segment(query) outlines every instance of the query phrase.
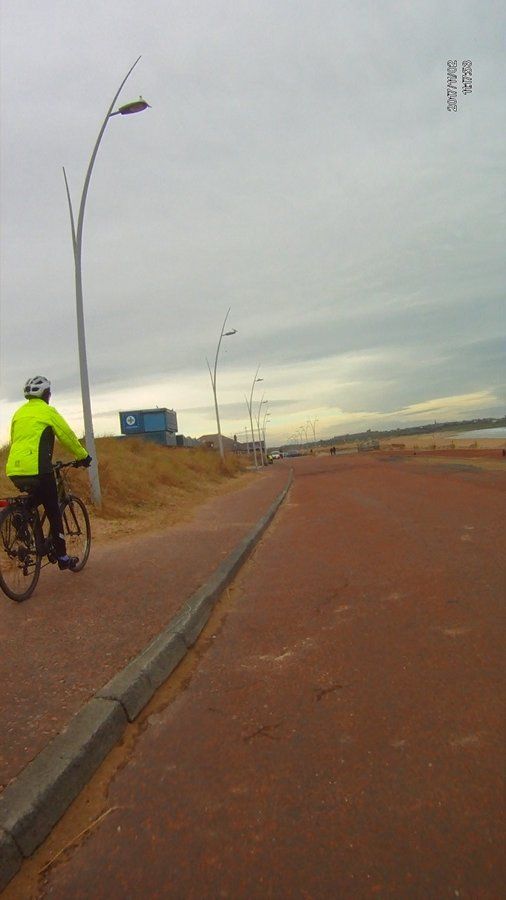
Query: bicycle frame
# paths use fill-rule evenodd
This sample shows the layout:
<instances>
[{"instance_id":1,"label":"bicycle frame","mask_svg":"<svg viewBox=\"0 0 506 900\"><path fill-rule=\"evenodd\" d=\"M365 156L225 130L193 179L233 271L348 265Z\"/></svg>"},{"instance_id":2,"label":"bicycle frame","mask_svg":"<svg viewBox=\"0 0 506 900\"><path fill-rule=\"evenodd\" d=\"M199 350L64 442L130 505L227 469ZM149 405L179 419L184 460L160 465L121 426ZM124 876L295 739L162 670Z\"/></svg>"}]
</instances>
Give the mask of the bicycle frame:
<instances>
[{"instance_id":1,"label":"bicycle frame","mask_svg":"<svg viewBox=\"0 0 506 900\"><path fill-rule=\"evenodd\" d=\"M7 555L5 569L3 564L4 556L0 561L0 588L13 600L21 601L30 597L37 583L41 566L56 563L57 558L53 549L51 531L44 535L44 526L48 520L45 510L41 513L35 498L28 493L24 493L18 496L0 499L1 522L11 522L10 531L6 532L8 542L2 545ZM75 462L67 463L58 462L53 465L57 485L58 503L61 512L63 533L74 549L74 555L78 563L73 566L71 571L78 572L85 566L90 552L91 536L89 517L85 504L79 497L72 493L71 487L61 469L74 466ZM28 578L33 578L33 584L27 581L25 589L16 583L18 571ZM5 518L3 512L6 508L10 510ZM15 515L19 511L19 520ZM47 562L41 562L47 556Z\"/></svg>"},{"instance_id":2,"label":"bicycle frame","mask_svg":"<svg viewBox=\"0 0 506 900\"><path fill-rule=\"evenodd\" d=\"M44 547L44 526L48 519L46 511L39 513L39 505L32 504L30 501L30 494L22 494L19 496L0 499L0 508L4 508L8 506L17 507L33 521L35 535L42 541L42 545L37 547L37 554L42 557L48 556L48 562L52 561L49 559L50 551ZM69 502L72 496L65 478L61 470L68 467L73 467L74 463L63 463L59 461L53 465L57 485L58 499L60 511L64 508L65 504Z\"/></svg>"}]
</instances>

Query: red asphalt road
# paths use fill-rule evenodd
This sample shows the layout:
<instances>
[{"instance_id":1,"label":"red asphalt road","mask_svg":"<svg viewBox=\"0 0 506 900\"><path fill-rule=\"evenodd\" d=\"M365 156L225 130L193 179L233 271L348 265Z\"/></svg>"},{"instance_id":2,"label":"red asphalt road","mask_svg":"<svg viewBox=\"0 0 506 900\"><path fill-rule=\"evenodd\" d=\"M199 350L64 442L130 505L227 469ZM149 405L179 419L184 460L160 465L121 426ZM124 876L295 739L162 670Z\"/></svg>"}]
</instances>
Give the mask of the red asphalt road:
<instances>
[{"instance_id":1,"label":"red asphalt road","mask_svg":"<svg viewBox=\"0 0 506 900\"><path fill-rule=\"evenodd\" d=\"M505 475L470 468L352 456L295 460L291 494L178 674L153 700L111 764L108 760L48 842L31 862L32 888L21 873L5 897L100 898L239 898L433 897L500 898L504 884L501 818L502 763L502 599L504 595L503 523ZM96 824L38 877L34 875L67 843L92 822Z\"/></svg>"}]
</instances>

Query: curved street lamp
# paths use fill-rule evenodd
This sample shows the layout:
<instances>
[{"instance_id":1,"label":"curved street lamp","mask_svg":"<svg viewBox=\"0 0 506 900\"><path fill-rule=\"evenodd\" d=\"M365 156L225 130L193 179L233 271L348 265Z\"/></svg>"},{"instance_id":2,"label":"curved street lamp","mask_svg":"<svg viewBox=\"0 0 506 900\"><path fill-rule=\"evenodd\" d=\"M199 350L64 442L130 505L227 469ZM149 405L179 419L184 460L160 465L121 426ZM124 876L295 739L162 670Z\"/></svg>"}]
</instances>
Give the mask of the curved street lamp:
<instances>
[{"instance_id":1,"label":"curved street lamp","mask_svg":"<svg viewBox=\"0 0 506 900\"><path fill-rule=\"evenodd\" d=\"M270 413L267 409L264 415L262 425L262 429L264 449L266 455L267 457L266 442L266 423L269 418L270 420Z\"/></svg>"},{"instance_id":2,"label":"curved street lamp","mask_svg":"<svg viewBox=\"0 0 506 900\"><path fill-rule=\"evenodd\" d=\"M70 214L75 271L76 308L81 388L86 448L92 460L89 472L92 502L99 509L101 505L101 494L97 458L94 437L86 350L82 282L82 237L85 205L92 171L101 140L110 117L118 114L125 115L142 111L150 106L142 97L119 108L116 112L112 111L120 92L129 76L141 58L140 55L127 73L114 96L101 127L88 165L81 197L76 227L66 172L64 167L63 172Z\"/></svg>"},{"instance_id":3,"label":"curved street lamp","mask_svg":"<svg viewBox=\"0 0 506 900\"><path fill-rule=\"evenodd\" d=\"M256 422L257 422L257 430L259 441L260 457L261 461L261 465L263 468L265 464L264 459L264 455L262 447L262 440L260 424L260 418L262 406L263 405L268 403L268 400L264 400L264 394L263 394L258 406Z\"/></svg>"},{"instance_id":4,"label":"curved street lamp","mask_svg":"<svg viewBox=\"0 0 506 900\"><path fill-rule=\"evenodd\" d=\"M225 317L222 327L218 343L214 364L214 370L212 371L208 359L206 358L212 385L218 434L219 449L221 458L224 462L225 457L222 438L216 387L217 381L217 366L219 353L222 340L224 336L231 336L237 333L236 328L225 332L225 326L231 308L229 308Z\"/></svg>"},{"instance_id":5,"label":"curved street lamp","mask_svg":"<svg viewBox=\"0 0 506 900\"><path fill-rule=\"evenodd\" d=\"M256 456L255 437L253 423L252 411L253 395L255 384L264 380L263 378L257 378L260 366L260 364L257 368L252 384L249 401L246 396L245 398L248 409L250 421L252 439L255 469L258 470L257 455Z\"/></svg>"}]
</instances>

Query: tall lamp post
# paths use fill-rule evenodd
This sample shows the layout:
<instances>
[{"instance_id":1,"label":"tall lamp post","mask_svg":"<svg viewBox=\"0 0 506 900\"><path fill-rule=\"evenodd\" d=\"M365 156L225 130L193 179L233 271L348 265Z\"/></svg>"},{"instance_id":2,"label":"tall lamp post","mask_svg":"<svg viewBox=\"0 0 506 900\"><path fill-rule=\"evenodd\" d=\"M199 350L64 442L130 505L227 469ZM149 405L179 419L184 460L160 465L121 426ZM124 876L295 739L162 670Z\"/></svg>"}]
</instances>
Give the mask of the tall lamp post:
<instances>
[{"instance_id":1,"label":"tall lamp post","mask_svg":"<svg viewBox=\"0 0 506 900\"><path fill-rule=\"evenodd\" d=\"M255 437L253 423L252 411L253 395L255 384L259 382L263 381L263 378L257 378L260 366L260 364L257 368L252 384L249 400L245 397L246 402L248 409L250 421L252 439L253 447L254 461L255 469L258 470L257 458L255 444Z\"/></svg>"},{"instance_id":2,"label":"tall lamp post","mask_svg":"<svg viewBox=\"0 0 506 900\"><path fill-rule=\"evenodd\" d=\"M70 214L75 272L76 307L81 389L85 435L85 444L92 461L89 471L92 503L97 507L101 507L101 493L93 429L86 350L82 282L82 236L85 206L88 189L93 167L102 137L110 117L120 114L125 115L140 112L150 106L143 98L127 104L112 112L117 99L126 81L141 57L138 57L121 83L114 97L103 122L90 159L83 186L76 227L66 172L64 167L63 172Z\"/></svg>"},{"instance_id":3,"label":"tall lamp post","mask_svg":"<svg viewBox=\"0 0 506 900\"><path fill-rule=\"evenodd\" d=\"M206 358L212 385L214 399L216 419L218 431L218 438L220 455L222 460L224 461L225 457L222 438L216 387L217 381L217 366L219 353L222 340L224 336L230 336L237 333L236 328L225 332L225 326L231 308L229 308L225 317L218 342L213 371L207 358Z\"/></svg>"},{"instance_id":4,"label":"tall lamp post","mask_svg":"<svg viewBox=\"0 0 506 900\"><path fill-rule=\"evenodd\" d=\"M260 424L260 418L262 409L262 405L269 403L267 400L264 400L264 394L263 394L258 406L257 415L257 431L259 440L259 444L261 464L262 468L265 465L264 460L264 455L262 447L262 438Z\"/></svg>"},{"instance_id":5,"label":"tall lamp post","mask_svg":"<svg viewBox=\"0 0 506 900\"><path fill-rule=\"evenodd\" d=\"M266 423L269 418L270 418L270 414L267 410L264 414L262 426L263 439L264 445L264 449L267 457L266 444Z\"/></svg>"}]
</instances>

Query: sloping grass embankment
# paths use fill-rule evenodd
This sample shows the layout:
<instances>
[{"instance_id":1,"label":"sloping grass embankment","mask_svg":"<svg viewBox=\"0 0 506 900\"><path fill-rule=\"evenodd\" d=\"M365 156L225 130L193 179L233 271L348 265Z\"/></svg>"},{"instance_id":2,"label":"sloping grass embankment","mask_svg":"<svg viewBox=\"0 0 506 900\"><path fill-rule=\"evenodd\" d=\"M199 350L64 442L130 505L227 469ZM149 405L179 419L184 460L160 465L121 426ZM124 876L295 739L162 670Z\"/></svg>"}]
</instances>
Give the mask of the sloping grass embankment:
<instances>
[{"instance_id":1,"label":"sloping grass embankment","mask_svg":"<svg viewBox=\"0 0 506 900\"><path fill-rule=\"evenodd\" d=\"M194 508L213 495L229 491L244 485L252 476L245 473L245 463L234 454L227 454L223 464L218 452L204 448L166 448L139 438L120 439L110 437L96 439L102 497L102 507L100 511L92 509L88 473L85 469L70 469L69 478L73 489L87 504L91 515L94 536L100 538L119 536L162 527L188 518ZM15 496L16 490L5 474L5 464L9 447L2 447L0 451L0 496ZM70 460L68 451L56 444L53 459Z\"/></svg>"}]
</instances>

